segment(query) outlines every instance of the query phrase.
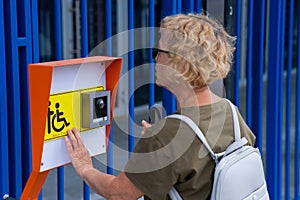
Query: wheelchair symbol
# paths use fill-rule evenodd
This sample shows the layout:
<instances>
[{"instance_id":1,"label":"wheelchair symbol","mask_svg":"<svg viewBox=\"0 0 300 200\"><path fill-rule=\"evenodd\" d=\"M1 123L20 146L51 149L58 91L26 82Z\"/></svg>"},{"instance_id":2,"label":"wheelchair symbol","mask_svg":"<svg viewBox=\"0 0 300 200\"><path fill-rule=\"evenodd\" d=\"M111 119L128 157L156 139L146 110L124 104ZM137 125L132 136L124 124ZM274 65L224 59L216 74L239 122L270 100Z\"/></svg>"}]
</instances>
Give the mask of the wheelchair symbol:
<instances>
[{"instance_id":1,"label":"wheelchair symbol","mask_svg":"<svg viewBox=\"0 0 300 200\"><path fill-rule=\"evenodd\" d=\"M58 101L55 105L56 109L55 113L54 111L50 109L51 101L49 101L48 112L48 130L48 134L50 134L52 129L56 132L61 132L64 128L69 126L70 124L64 116L63 118L64 112L60 112L59 109L60 105ZM58 127L57 128L59 122L60 126Z\"/></svg>"}]
</instances>

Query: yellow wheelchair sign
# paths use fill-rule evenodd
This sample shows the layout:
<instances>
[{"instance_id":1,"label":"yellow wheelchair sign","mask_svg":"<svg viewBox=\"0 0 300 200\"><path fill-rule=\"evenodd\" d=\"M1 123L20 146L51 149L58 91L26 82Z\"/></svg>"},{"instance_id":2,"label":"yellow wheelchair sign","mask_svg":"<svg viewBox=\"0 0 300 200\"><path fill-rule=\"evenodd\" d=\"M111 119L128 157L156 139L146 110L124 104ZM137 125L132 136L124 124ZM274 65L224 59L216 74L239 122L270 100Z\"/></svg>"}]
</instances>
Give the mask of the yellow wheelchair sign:
<instances>
[{"instance_id":1,"label":"yellow wheelchair sign","mask_svg":"<svg viewBox=\"0 0 300 200\"><path fill-rule=\"evenodd\" d=\"M69 93L59 94L50 96L48 108L48 114L46 122L46 127L44 140L46 141L63 137L67 135L67 130L75 127L79 127L79 121L80 106L78 105L80 100L80 92L71 92Z\"/></svg>"}]
</instances>

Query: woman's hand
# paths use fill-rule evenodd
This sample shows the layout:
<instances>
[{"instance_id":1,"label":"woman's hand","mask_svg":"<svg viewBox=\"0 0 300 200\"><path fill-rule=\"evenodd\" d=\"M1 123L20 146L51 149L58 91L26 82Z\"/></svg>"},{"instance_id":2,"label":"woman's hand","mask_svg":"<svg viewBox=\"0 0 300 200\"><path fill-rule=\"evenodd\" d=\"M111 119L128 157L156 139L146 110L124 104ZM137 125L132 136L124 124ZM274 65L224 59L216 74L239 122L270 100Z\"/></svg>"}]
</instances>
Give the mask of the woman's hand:
<instances>
[{"instance_id":1,"label":"woman's hand","mask_svg":"<svg viewBox=\"0 0 300 200\"><path fill-rule=\"evenodd\" d=\"M82 139L77 129L73 128L72 130L68 130L68 136L70 137L65 136L64 141L65 139L66 146L73 165L78 175L83 178L83 174L87 171L91 169L93 169L92 161L88 152L86 148L83 143Z\"/></svg>"},{"instance_id":2,"label":"woman's hand","mask_svg":"<svg viewBox=\"0 0 300 200\"><path fill-rule=\"evenodd\" d=\"M141 135L144 135L148 128L152 127L153 126L144 120L142 120L142 123L143 129L141 133Z\"/></svg>"}]
</instances>

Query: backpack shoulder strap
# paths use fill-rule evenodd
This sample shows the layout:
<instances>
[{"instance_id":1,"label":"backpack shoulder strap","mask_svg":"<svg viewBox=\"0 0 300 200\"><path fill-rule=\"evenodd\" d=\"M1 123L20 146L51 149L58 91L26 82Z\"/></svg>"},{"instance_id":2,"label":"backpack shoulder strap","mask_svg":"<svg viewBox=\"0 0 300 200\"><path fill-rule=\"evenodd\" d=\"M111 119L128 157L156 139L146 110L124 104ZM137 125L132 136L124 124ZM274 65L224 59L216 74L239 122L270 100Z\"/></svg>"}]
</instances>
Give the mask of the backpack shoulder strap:
<instances>
[{"instance_id":1,"label":"backpack shoulder strap","mask_svg":"<svg viewBox=\"0 0 300 200\"><path fill-rule=\"evenodd\" d=\"M232 113L233 120L234 126L234 133L235 141L237 141L241 139L240 127L237 113L235 107L231 102L230 100L226 99L225 100L229 103Z\"/></svg>"}]
</instances>

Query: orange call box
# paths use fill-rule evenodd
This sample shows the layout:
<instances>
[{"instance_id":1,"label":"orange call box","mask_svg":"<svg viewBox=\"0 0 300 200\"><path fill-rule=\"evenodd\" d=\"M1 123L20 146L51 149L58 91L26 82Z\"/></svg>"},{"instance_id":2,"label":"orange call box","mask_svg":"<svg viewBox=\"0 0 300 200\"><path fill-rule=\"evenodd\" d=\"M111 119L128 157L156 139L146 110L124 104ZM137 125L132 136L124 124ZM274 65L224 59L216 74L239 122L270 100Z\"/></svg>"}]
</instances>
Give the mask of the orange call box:
<instances>
[{"instance_id":1,"label":"orange call box","mask_svg":"<svg viewBox=\"0 0 300 200\"><path fill-rule=\"evenodd\" d=\"M30 113L31 119L32 164L32 171L23 191L20 199L38 199L39 193L48 174L49 170L68 164L70 160L63 138L66 134L66 130L76 127L80 132L85 145L92 156L106 152L106 147L110 131L110 124L115 103L117 89L122 61L122 58L99 56L91 57L49 62L33 64L29 64Z\"/></svg>"}]
</instances>

